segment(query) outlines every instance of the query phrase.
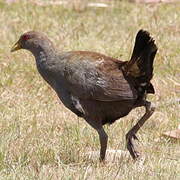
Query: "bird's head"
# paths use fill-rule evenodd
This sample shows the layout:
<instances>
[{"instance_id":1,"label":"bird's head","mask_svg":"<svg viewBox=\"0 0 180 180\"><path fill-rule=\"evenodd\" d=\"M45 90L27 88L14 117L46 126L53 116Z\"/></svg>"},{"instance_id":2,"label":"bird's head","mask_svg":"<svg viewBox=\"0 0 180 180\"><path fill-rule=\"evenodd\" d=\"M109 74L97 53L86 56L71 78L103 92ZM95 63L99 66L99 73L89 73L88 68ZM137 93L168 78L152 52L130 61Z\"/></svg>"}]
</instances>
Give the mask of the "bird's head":
<instances>
[{"instance_id":1,"label":"bird's head","mask_svg":"<svg viewBox=\"0 0 180 180\"><path fill-rule=\"evenodd\" d=\"M36 50L41 46L47 46L47 47L51 45L52 45L51 41L43 34L39 32L34 31L31 31L27 32L21 35L19 39L14 45L11 50L11 52L18 51L16 50L22 49L26 49L31 51L32 53L35 49Z\"/></svg>"}]
</instances>

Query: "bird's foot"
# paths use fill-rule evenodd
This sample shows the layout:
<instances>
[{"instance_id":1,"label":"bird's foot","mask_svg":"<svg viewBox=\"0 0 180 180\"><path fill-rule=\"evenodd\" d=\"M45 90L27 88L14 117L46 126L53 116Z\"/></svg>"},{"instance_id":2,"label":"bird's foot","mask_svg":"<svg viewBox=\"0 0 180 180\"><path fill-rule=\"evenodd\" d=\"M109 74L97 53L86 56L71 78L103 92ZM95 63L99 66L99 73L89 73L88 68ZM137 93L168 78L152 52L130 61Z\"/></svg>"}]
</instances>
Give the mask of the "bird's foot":
<instances>
[{"instance_id":1,"label":"bird's foot","mask_svg":"<svg viewBox=\"0 0 180 180\"><path fill-rule=\"evenodd\" d=\"M105 165L106 165L107 161L106 163L105 157L104 159L99 158L99 161L102 166Z\"/></svg>"},{"instance_id":2,"label":"bird's foot","mask_svg":"<svg viewBox=\"0 0 180 180\"><path fill-rule=\"evenodd\" d=\"M126 136L127 148L130 153L130 154L135 161L140 155L139 152L135 150L133 141L136 140L138 140L137 136L133 133L128 133Z\"/></svg>"}]
</instances>

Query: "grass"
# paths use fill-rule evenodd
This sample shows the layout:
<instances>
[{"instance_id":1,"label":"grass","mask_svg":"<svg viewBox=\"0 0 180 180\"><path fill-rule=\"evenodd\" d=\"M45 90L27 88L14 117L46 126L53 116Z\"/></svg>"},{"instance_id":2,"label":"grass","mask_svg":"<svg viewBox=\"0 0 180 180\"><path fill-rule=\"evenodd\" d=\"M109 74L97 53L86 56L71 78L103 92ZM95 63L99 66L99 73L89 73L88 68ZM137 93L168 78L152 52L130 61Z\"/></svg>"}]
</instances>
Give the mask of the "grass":
<instances>
[{"instance_id":1,"label":"grass","mask_svg":"<svg viewBox=\"0 0 180 180\"><path fill-rule=\"evenodd\" d=\"M0 26L1 32L0 55L0 95L1 99L0 104L0 179L40 179L66 179L150 179L170 179L174 180L180 178L180 142L161 137L161 133L167 130L171 130L178 127L180 116L179 105L176 101L180 95L180 86L179 82L180 70L180 63L179 59L180 47L180 17L179 4L158 4L150 5L129 3L124 1L120 2L116 1L114 8L88 8L80 13L62 6L37 6L25 1L20 1L11 5L6 4L3 0L0 0ZM49 86L44 82L38 73L35 66L35 62L31 54L26 51L21 51L11 54L10 49L11 47L22 33L32 29L42 31L47 34L60 50L88 50L100 52L110 56L117 57L121 59L128 60L132 50L136 33L141 28L149 30L156 40L159 49L154 66L154 76L153 83L157 93L148 97L158 106L154 114L139 132L138 136L141 142L139 146L145 160L134 162L130 160L123 159L118 162L107 162L105 165L98 162L98 158L93 161L86 158L83 154L90 151L99 150L99 141L96 132L86 124L84 120L78 118L63 106ZM105 128L109 136L108 149L119 149L126 150L125 145L125 135L132 126L144 112L141 108L133 111L126 117L110 126L106 126Z\"/></svg>"}]
</instances>

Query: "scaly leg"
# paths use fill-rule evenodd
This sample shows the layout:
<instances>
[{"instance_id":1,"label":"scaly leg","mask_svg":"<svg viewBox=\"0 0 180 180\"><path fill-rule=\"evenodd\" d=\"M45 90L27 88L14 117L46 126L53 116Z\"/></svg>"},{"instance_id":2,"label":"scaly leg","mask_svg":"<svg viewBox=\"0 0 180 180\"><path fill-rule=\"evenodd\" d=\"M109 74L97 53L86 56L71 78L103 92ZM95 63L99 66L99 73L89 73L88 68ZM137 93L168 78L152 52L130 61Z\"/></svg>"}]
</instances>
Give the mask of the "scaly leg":
<instances>
[{"instance_id":1,"label":"scaly leg","mask_svg":"<svg viewBox=\"0 0 180 180\"><path fill-rule=\"evenodd\" d=\"M156 108L152 106L150 102L146 101L145 100L144 105L146 109L146 111L142 118L138 121L136 125L131 129L129 131L126 135L127 148L129 151L133 159L137 159L139 157L139 153L135 150L133 143L133 139L137 139L136 135L135 135L138 131L143 125L146 121L153 113L155 109Z\"/></svg>"},{"instance_id":2,"label":"scaly leg","mask_svg":"<svg viewBox=\"0 0 180 180\"><path fill-rule=\"evenodd\" d=\"M102 124L100 122L102 121L94 121L91 119L86 119L87 123L91 125L91 127L92 127L97 131L99 135L100 145L101 146L100 151L100 161L104 161L107 147L108 136L107 135L103 128Z\"/></svg>"},{"instance_id":3,"label":"scaly leg","mask_svg":"<svg viewBox=\"0 0 180 180\"><path fill-rule=\"evenodd\" d=\"M99 135L100 143L101 147L100 152L100 161L104 161L107 147L108 136L107 135L103 128L103 126L101 129L97 129L97 131Z\"/></svg>"}]
</instances>

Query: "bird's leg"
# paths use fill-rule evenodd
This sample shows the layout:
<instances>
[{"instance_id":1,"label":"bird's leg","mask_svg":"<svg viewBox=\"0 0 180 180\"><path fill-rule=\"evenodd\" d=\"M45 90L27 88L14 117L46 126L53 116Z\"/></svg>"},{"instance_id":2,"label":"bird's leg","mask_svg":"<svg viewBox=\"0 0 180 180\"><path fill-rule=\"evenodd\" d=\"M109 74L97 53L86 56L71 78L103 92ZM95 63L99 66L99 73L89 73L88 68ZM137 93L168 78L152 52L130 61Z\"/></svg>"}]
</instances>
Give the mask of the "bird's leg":
<instances>
[{"instance_id":1,"label":"bird's leg","mask_svg":"<svg viewBox=\"0 0 180 180\"><path fill-rule=\"evenodd\" d=\"M104 161L107 147L108 136L104 130L104 129L101 123L100 122L102 121L92 121L92 118L91 120L87 119L86 118L87 123L91 125L98 133L99 134L100 146L101 146L100 151L100 161Z\"/></svg>"},{"instance_id":2,"label":"bird's leg","mask_svg":"<svg viewBox=\"0 0 180 180\"><path fill-rule=\"evenodd\" d=\"M103 127L99 129L97 129L97 131L99 135L100 143L101 147L100 152L100 161L104 161L107 147L108 136L107 135L103 128Z\"/></svg>"},{"instance_id":3,"label":"bird's leg","mask_svg":"<svg viewBox=\"0 0 180 180\"><path fill-rule=\"evenodd\" d=\"M136 135L135 135L137 132L143 125L146 121L153 113L155 109L155 108L150 102L146 101L145 100L143 106L145 106L146 110L145 114L143 116L132 129L131 128L127 134L126 133L126 138L127 148L129 151L133 159L137 159L139 155L139 154L135 149L133 143L133 138L136 139L137 139Z\"/></svg>"}]
</instances>

